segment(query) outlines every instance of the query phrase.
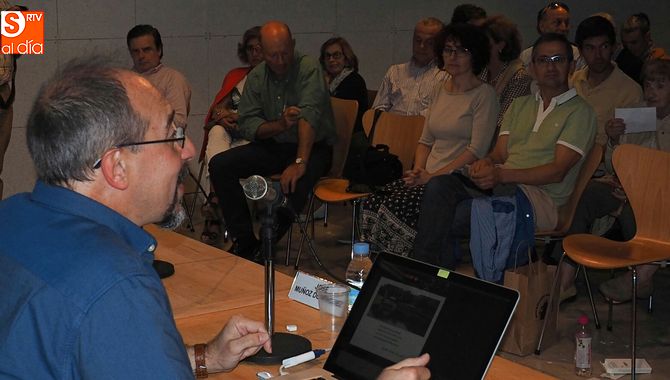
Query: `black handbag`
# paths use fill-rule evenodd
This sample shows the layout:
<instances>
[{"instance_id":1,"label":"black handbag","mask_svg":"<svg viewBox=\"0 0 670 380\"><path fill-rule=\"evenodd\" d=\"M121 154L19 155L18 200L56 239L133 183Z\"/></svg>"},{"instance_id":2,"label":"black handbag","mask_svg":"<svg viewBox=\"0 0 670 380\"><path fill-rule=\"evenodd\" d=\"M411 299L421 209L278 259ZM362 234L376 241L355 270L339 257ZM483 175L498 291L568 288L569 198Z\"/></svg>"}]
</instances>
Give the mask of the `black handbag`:
<instances>
[{"instance_id":1,"label":"black handbag","mask_svg":"<svg viewBox=\"0 0 670 380\"><path fill-rule=\"evenodd\" d=\"M401 178L403 168L398 156L391 153L388 146L383 144L378 144L374 146L370 145L365 149L358 153L351 161L347 173L347 177L351 181L347 191L354 192L371 192L379 189L393 181ZM368 139L368 144L370 144L373 138L376 125L382 111L376 110L374 115L373 122Z\"/></svg>"}]
</instances>

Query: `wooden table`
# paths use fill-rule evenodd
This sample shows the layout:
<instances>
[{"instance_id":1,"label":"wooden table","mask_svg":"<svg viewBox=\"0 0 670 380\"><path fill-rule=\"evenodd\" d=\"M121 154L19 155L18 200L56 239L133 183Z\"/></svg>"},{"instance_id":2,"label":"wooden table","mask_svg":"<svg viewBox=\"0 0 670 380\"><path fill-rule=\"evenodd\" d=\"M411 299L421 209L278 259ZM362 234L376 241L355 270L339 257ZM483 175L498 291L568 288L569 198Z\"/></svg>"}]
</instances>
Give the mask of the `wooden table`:
<instances>
[{"instance_id":1,"label":"wooden table","mask_svg":"<svg viewBox=\"0 0 670 380\"><path fill-rule=\"evenodd\" d=\"M152 226L146 229L158 239L157 258L171 262L175 267L175 275L163 281L172 306L177 326L186 344L193 344L207 341L217 334L232 315L241 314L253 319L264 320L264 267L176 233L162 230ZM297 333L310 340L314 348L331 348L337 336L320 329L319 311L287 298L292 279L277 271L276 276L275 331L284 331L287 324L298 325ZM555 379L550 376L500 357L496 356L486 376L486 380L502 380ZM256 378L255 373L265 370L277 375L279 366L260 365L244 362L230 373L211 374L210 378L247 380ZM326 356L290 369L294 371L323 366Z\"/></svg>"}]
</instances>

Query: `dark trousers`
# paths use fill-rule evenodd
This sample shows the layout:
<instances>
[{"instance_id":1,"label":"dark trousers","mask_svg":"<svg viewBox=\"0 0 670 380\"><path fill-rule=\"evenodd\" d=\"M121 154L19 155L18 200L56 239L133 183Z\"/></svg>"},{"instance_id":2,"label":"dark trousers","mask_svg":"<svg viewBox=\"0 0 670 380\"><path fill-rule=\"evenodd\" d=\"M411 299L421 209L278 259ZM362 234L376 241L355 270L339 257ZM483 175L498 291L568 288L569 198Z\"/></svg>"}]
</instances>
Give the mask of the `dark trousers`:
<instances>
[{"instance_id":1,"label":"dark trousers","mask_svg":"<svg viewBox=\"0 0 670 380\"><path fill-rule=\"evenodd\" d=\"M621 206L622 201L612 195L613 187L608 184L591 180L584 191L577 206L573 220L571 225L567 232L567 235L582 233L590 233L595 220L614 212ZM617 219L621 228L622 236L624 240L629 240L634 237L636 230L636 226L635 221L630 204L626 203ZM553 252L552 256L557 259L562 255L563 251L562 242L557 244Z\"/></svg>"},{"instance_id":2,"label":"dark trousers","mask_svg":"<svg viewBox=\"0 0 670 380\"><path fill-rule=\"evenodd\" d=\"M488 195L480 190L465 177L458 175L442 175L433 178L427 183L422 200L420 213L417 225L417 231L412 255L415 259L440 266L449 269L454 269L456 265L456 260L454 256L454 248L460 238L469 236L470 230L470 222L471 202L473 198Z\"/></svg>"},{"instance_id":3,"label":"dark trousers","mask_svg":"<svg viewBox=\"0 0 670 380\"><path fill-rule=\"evenodd\" d=\"M243 246L253 244L256 240L253 230L251 218L244 193L238 180L254 175L268 176L281 173L289 165L295 161L297 149L297 144L289 143L278 143L273 140L264 140L254 142L228 150L216 155L210 160L209 167L210 178L219 201L229 233ZM309 159L306 165L306 172L297 182L295 191L288 195L289 204L295 212L300 212L304 206L308 196L316 182L319 178L327 173L331 166L332 156L332 146L322 143L314 143ZM278 213L278 222L286 228L288 223L292 223L292 216Z\"/></svg>"}]
</instances>

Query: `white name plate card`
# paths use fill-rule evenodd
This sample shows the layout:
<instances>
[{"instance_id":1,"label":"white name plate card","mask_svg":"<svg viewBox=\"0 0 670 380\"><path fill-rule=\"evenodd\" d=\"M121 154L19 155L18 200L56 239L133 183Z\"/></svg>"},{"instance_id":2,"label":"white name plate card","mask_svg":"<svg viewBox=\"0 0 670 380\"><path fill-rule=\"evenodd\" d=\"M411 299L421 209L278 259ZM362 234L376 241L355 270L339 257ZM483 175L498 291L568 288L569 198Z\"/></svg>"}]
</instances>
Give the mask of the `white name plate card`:
<instances>
[{"instance_id":1,"label":"white name plate card","mask_svg":"<svg viewBox=\"0 0 670 380\"><path fill-rule=\"evenodd\" d=\"M311 275L301 271L297 271L289 292L288 297L294 300L316 309L319 310L316 287L321 284L332 284L332 282L322 278Z\"/></svg>"}]
</instances>

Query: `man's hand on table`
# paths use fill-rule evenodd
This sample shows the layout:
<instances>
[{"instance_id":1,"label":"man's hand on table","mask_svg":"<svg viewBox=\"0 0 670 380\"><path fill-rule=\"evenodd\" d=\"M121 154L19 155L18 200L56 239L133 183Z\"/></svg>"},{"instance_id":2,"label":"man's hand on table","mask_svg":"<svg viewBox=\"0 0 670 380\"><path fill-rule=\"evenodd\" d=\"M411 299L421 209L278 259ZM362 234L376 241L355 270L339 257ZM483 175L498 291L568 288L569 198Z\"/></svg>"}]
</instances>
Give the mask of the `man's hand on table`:
<instances>
[{"instance_id":1,"label":"man's hand on table","mask_svg":"<svg viewBox=\"0 0 670 380\"><path fill-rule=\"evenodd\" d=\"M235 368L240 361L258 352L262 347L267 352L272 352L271 341L269 336L262 322L250 320L240 315L235 315L226 324L216 337L209 341L206 356L206 363L210 372L230 371Z\"/></svg>"},{"instance_id":2,"label":"man's hand on table","mask_svg":"<svg viewBox=\"0 0 670 380\"><path fill-rule=\"evenodd\" d=\"M428 380L430 377L430 371L426 366L430 359L429 353L425 353L418 357L405 359L385 369L376 380Z\"/></svg>"}]
</instances>

